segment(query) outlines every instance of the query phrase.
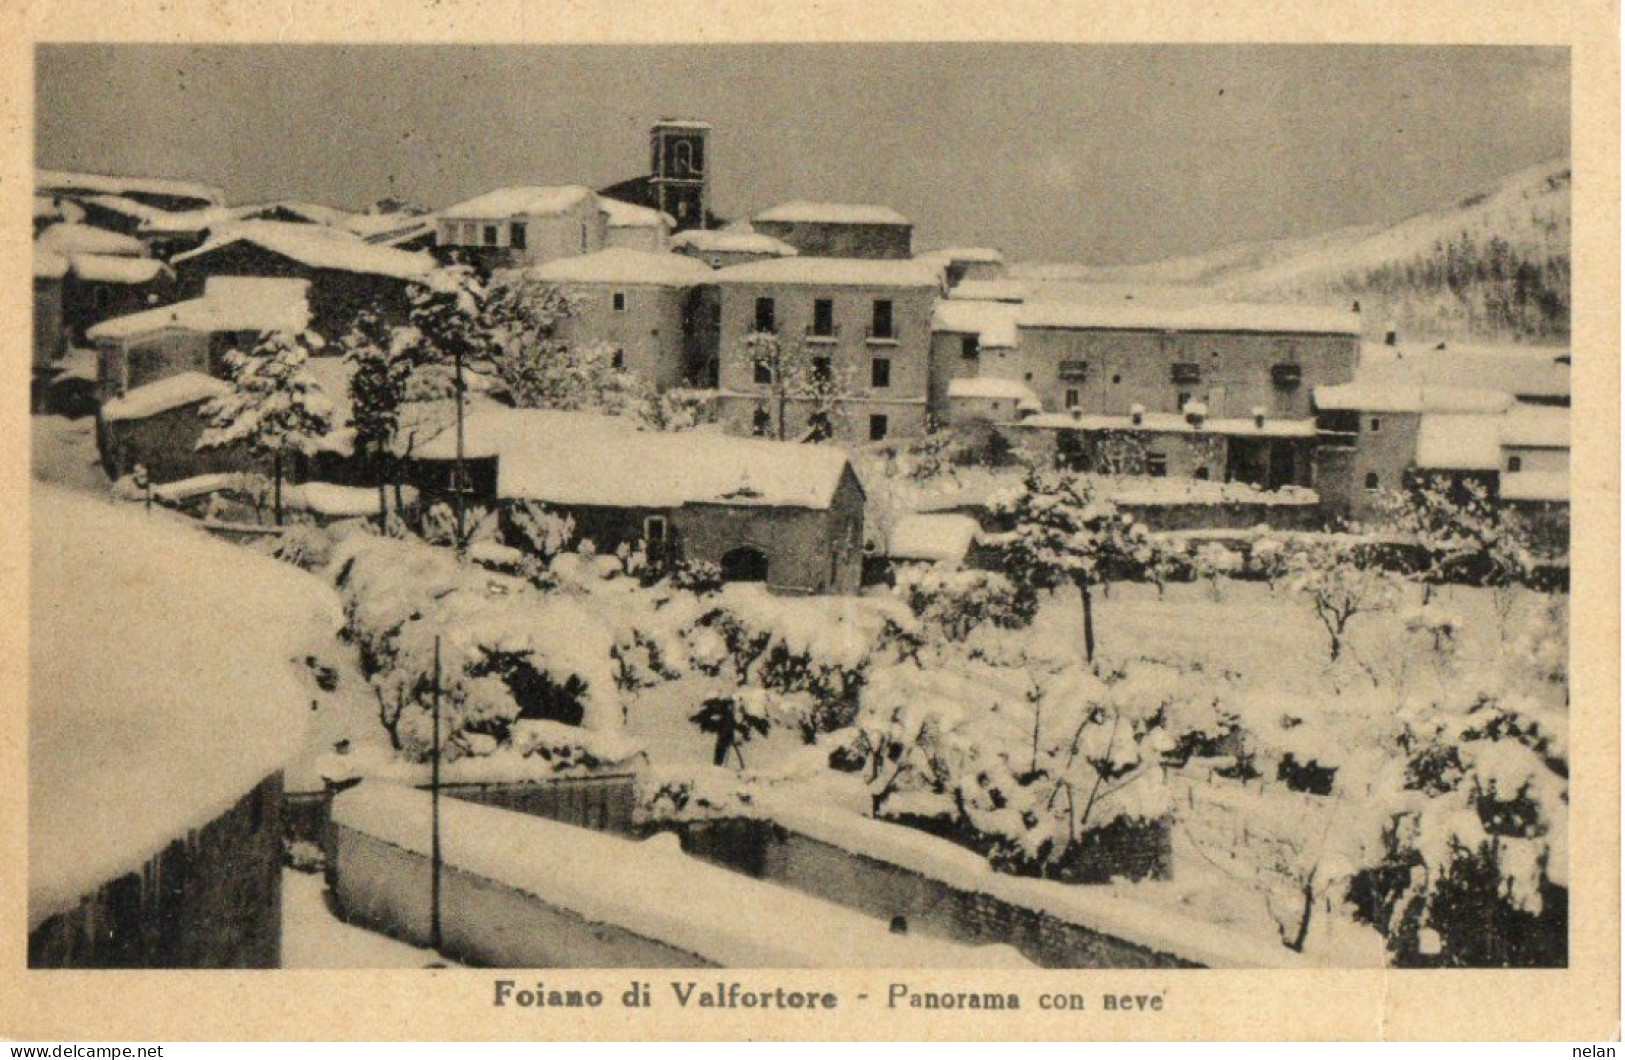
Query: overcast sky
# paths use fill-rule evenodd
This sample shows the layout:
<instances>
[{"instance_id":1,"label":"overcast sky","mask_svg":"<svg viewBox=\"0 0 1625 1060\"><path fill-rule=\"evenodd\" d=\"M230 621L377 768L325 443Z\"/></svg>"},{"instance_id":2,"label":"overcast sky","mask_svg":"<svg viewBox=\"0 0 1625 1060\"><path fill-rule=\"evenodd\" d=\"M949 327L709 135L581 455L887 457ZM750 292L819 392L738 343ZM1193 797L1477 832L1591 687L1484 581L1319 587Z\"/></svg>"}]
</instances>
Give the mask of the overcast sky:
<instances>
[{"instance_id":1,"label":"overcast sky","mask_svg":"<svg viewBox=\"0 0 1625 1060\"><path fill-rule=\"evenodd\" d=\"M1455 202L1512 172L1569 150L1568 50L1485 47L937 45L845 45L621 47L49 46L38 51L36 151L41 167L198 178L223 187L233 202L292 196L356 209L391 191L434 208L503 184L611 183L646 171L648 124L666 114L714 122L711 164L715 210L736 217L793 197L892 205L916 221L916 245L994 244L1013 259L1119 263L1198 252L1238 241L1308 234L1352 223L1390 221Z\"/></svg>"}]
</instances>

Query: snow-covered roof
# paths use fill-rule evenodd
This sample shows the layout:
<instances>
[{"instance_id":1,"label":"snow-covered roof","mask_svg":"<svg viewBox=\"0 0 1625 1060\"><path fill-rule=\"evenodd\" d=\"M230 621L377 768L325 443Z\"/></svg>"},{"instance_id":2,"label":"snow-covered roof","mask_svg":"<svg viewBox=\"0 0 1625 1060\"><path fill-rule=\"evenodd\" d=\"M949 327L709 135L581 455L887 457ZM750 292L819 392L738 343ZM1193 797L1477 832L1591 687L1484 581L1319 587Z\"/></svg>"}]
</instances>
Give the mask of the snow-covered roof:
<instances>
[{"instance_id":1,"label":"snow-covered roof","mask_svg":"<svg viewBox=\"0 0 1625 1060\"><path fill-rule=\"evenodd\" d=\"M1504 391L1458 386L1423 386L1407 383L1355 383L1314 387L1313 401L1316 408L1327 411L1451 412L1456 413L1495 413L1505 411L1513 402L1512 396Z\"/></svg>"},{"instance_id":2,"label":"snow-covered roof","mask_svg":"<svg viewBox=\"0 0 1625 1060\"><path fill-rule=\"evenodd\" d=\"M676 118L662 118L655 123L659 128L682 129L700 131L709 131L714 127L704 120Z\"/></svg>"},{"instance_id":3,"label":"snow-covered roof","mask_svg":"<svg viewBox=\"0 0 1625 1060\"><path fill-rule=\"evenodd\" d=\"M1060 413L1047 413L1029 417L1021 422L1021 426L1045 429L1071 429L1089 431L1138 431L1148 433L1178 433L1264 437L1314 437L1318 433L1313 419L1293 419L1265 418L1261 426L1255 418L1206 418L1197 426L1181 414L1148 412L1142 415L1140 424L1134 424L1132 416Z\"/></svg>"},{"instance_id":4,"label":"snow-covered roof","mask_svg":"<svg viewBox=\"0 0 1625 1060\"><path fill-rule=\"evenodd\" d=\"M171 259L177 264L203 257L235 242L248 242L313 268L385 276L406 280L420 280L436 266L429 256L366 243L352 233L322 225L251 221L230 227L214 235L200 247Z\"/></svg>"},{"instance_id":5,"label":"snow-covered roof","mask_svg":"<svg viewBox=\"0 0 1625 1060\"><path fill-rule=\"evenodd\" d=\"M1029 295L1029 287L1025 282L1017 280L966 279L949 289L948 298L958 300L980 300L1010 303L1020 303L1026 301Z\"/></svg>"},{"instance_id":6,"label":"snow-covered roof","mask_svg":"<svg viewBox=\"0 0 1625 1060\"><path fill-rule=\"evenodd\" d=\"M107 211L140 221L145 221L154 215L167 212L119 195L104 194L86 197L83 201L84 205L98 207Z\"/></svg>"},{"instance_id":7,"label":"snow-covered roof","mask_svg":"<svg viewBox=\"0 0 1625 1060\"><path fill-rule=\"evenodd\" d=\"M217 204L225 202L224 192L219 188L195 182L174 179L119 176L39 169L36 173L35 186L39 192L64 191L77 191L121 195L133 192L180 197L189 197Z\"/></svg>"},{"instance_id":8,"label":"snow-covered roof","mask_svg":"<svg viewBox=\"0 0 1625 1060\"><path fill-rule=\"evenodd\" d=\"M85 281L134 285L149 283L170 272L169 267L157 259L80 253L71 256L71 269L76 277Z\"/></svg>"},{"instance_id":9,"label":"snow-covered roof","mask_svg":"<svg viewBox=\"0 0 1625 1060\"><path fill-rule=\"evenodd\" d=\"M33 527L29 660L28 914L31 929L102 885L140 867L166 845L213 820L298 753L315 688L303 659L329 649L341 618L338 600L320 579L266 556L211 538L183 520L37 485L30 492Z\"/></svg>"},{"instance_id":10,"label":"snow-covered roof","mask_svg":"<svg viewBox=\"0 0 1625 1060\"><path fill-rule=\"evenodd\" d=\"M1534 502L1565 503L1570 500L1569 473L1565 471L1522 472L1502 473L1499 482L1499 495L1502 500L1517 502Z\"/></svg>"},{"instance_id":11,"label":"snow-covered roof","mask_svg":"<svg viewBox=\"0 0 1625 1060\"><path fill-rule=\"evenodd\" d=\"M256 219L264 215L280 212L300 217L311 223L333 227L349 229L349 223L353 215L348 211L321 204L296 200L276 200L267 202L246 205L232 208L232 212L244 220Z\"/></svg>"},{"instance_id":12,"label":"snow-covered roof","mask_svg":"<svg viewBox=\"0 0 1625 1060\"><path fill-rule=\"evenodd\" d=\"M690 248L702 252L750 253L778 257L793 257L799 254L797 248L765 234L728 229L706 230L693 229L675 235L670 242L673 248Z\"/></svg>"},{"instance_id":13,"label":"snow-covered roof","mask_svg":"<svg viewBox=\"0 0 1625 1060\"><path fill-rule=\"evenodd\" d=\"M312 481L284 487L283 503L287 507L329 517L366 517L376 515L380 506L377 488L359 487ZM409 504L415 497L415 489L405 487L412 497L403 497Z\"/></svg>"},{"instance_id":14,"label":"snow-covered roof","mask_svg":"<svg viewBox=\"0 0 1625 1060\"><path fill-rule=\"evenodd\" d=\"M40 246L45 247L58 253L70 255L82 253L139 257L146 253L145 246L133 237L88 225L70 222L51 226L41 233L36 242Z\"/></svg>"},{"instance_id":15,"label":"snow-covered roof","mask_svg":"<svg viewBox=\"0 0 1625 1060\"><path fill-rule=\"evenodd\" d=\"M370 244L399 248L404 243L421 239L426 236L433 237L436 231L434 218L420 218L417 222L405 225L392 230L365 236L365 241Z\"/></svg>"},{"instance_id":16,"label":"snow-covered roof","mask_svg":"<svg viewBox=\"0 0 1625 1060\"><path fill-rule=\"evenodd\" d=\"M576 506L674 508L690 502L823 509L829 507L848 463L844 453L833 447L734 437L700 429L678 435L638 429L634 421L619 417L540 410L521 410L492 405L470 409L465 424L467 456L498 456L498 492L502 497ZM454 438L443 433L417 449L422 458L443 460L455 457Z\"/></svg>"},{"instance_id":17,"label":"snow-covered roof","mask_svg":"<svg viewBox=\"0 0 1625 1060\"><path fill-rule=\"evenodd\" d=\"M175 409L205 401L227 392L231 388L225 381L197 372L185 372L130 389L123 396L112 399L103 404L101 415L105 422L142 419Z\"/></svg>"},{"instance_id":18,"label":"snow-covered roof","mask_svg":"<svg viewBox=\"0 0 1625 1060\"><path fill-rule=\"evenodd\" d=\"M942 288L943 270L940 262L912 260L862 259L829 258L804 256L743 263L716 270L712 282L748 284L796 284L814 286L920 287Z\"/></svg>"},{"instance_id":19,"label":"snow-covered roof","mask_svg":"<svg viewBox=\"0 0 1625 1060\"><path fill-rule=\"evenodd\" d=\"M664 228L668 230L675 226L675 221L670 215L657 210L607 197L600 197L600 204L607 215L609 228Z\"/></svg>"},{"instance_id":20,"label":"snow-covered roof","mask_svg":"<svg viewBox=\"0 0 1625 1060\"><path fill-rule=\"evenodd\" d=\"M880 205L820 202L797 200L774 206L757 213L752 218L753 222L819 224L908 225L910 220L894 210Z\"/></svg>"},{"instance_id":21,"label":"snow-covered roof","mask_svg":"<svg viewBox=\"0 0 1625 1060\"><path fill-rule=\"evenodd\" d=\"M1421 418L1417 441L1416 466L1423 470L1466 471L1497 471L1501 465L1500 436L1503 418L1500 414L1470 414L1426 414Z\"/></svg>"},{"instance_id":22,"label":"snow-covered roof","mask_svg":"<svg viewBox=\"0 0 1625 1060\"><path fill-rule=\"evenodd\" d=\"M1359 315L1345 309L1293 304L1217 303L1193 305L1138 303L1132 305L1034 301L1023 305L1020 324L1030 328L1284 334L1326 334L1358 336L1361 330Z\"/></svg>"},{"instance_id":23,"label":"snow-covered roof","mask_svg":"<svg viewBox=\"0 0 1625 1060\"><path fill-rule=\"evenodd\" d=\"M1507 413L1502 424L1501 445L1517 448L1546 448L1567 449L1571 446L1570 412L1569 408L1515 405Z\"/></svg>"},{"instance_id":24,"label":"snow-covered roof","mask_svg":"<svg viewBox=\"0 0 1625 1060\"><path fill-rule=\"evenodd\" d=\"M434 219L433 215L399 211L388 212L348 214L341 226L365 239L371 239L426 225L432 226Z\"/></svg>"},{"instance_id":25,"label":"snow-covered roof","mask_svg":"<svg viewBox=\"0 0 1625 1060\"><path fill-rule=\"evenodd\" d=\"M33 218L37 221L49 220L78 222L84 219L84 211L78 204L70 200L47 195L35 195L33 203Z\"/></svg>"},{"instance_id":26,"label":"snow-covered roof","mask_svg":"<svg viewBox=\"0 0 1625 1060\"><path fill-rule=\"evenodd\" d=\"M59 279L66 275L69 267L68 258L48 248L36 244L32 258L32 276L37 279Z\"/></svg>"},{"instance_id":27,"label":"snow-covered roof","mask_svg":"<svg viewBox=\"0 0 1625 1060\"><path fill-rule=\"evenodd\" d=\"M1005 303L980 301L956 301L952 299L938 302L933 311L931 326L933 332L946 332L978 335L980 346L992 348L1014 348L1019 345L1016 307Z\"/></svg>"},{"instance_id":28,"label":"snow-covered roof","mask_svg":"<svg viewBox=\"0 0 1625 1060\"><path fill-rule=\"evenodd\" d=\"M439 217L449 219L480 220L530 216L550 216L567 212L585 201L596 198L591 189L580 185L524 186L500 188L455 204L439 212Z\"/></svg>"},{"instance_id":29,"label":"snow-covered roof","mask_svg":"<svg viewBox=\"0 0 1625 1060\"><path fill-rule=\"evenodd\" d=\"M947 261L986 264L1004 264L1003 254L996 249L985 247L950 247L930 250L914 255L918 257L938 258Z\"/></svg>"},{"instance_id":30,"label":"snow-covered roof","mask_svg":"<svg viewBox=\"0 0 1625 1060\"><path fill-rule=\"evenodd\" d=\"M957 564L963 561L979 534L979 527L975 519L962 515L912 514L898 519L888 537L888 555L895 559L916 560Z\"/></svg>"},{"instance_id":31,"label":"snow-covered roof","mask_svg":"<svg viewBox=\"0 0 1625 1060\"><path fill-rule=\"evenodd\" d=\"M86 336L92 340L129 338L171 328L208 333L241 331L268 332L304 330L309 325L308 281L297 279L246 277L208 277L203 297L107 320L90 328Z\"/></svg>"},{"instance_id":32,"label":"snow-covered roof","mask_svg":"<svg viewBox=\"0 0 1625 1060\"><path fill-rule=\"evenodd\" d=\"M1571 395L1571 366L1557 359L1567 355L1567 349L1550 347L1502 346L1445 343L1388 345L1368 342L1362 346L1356 380L1375 383L1410 383L1426 385L1462 385L1500 390L1524 398L1562 399Z\"/></svg>"},{"instance_id":33,"label":"snow-covered roof","mask_svg":"<svg viewBox=\"0 0 1625 1060\"><path fill-rule=\"evenodd\" d=\"M639 841L451 798L441 803L442 856L453 869L500 883L591 924L609 925L720 967L783 968L1029 967L1012 946L972 946L920 934L887 932L885 922L833 902L758 880L684 854L675 835L666 834ZM402 785L363 783L333 800L333 822L424 857L431 848L431 794Z\"/></svg>"},{"instance_id":34,"label":"snow-covered roof","mask_svg":"<svg viewBox=\"0 0 1625 1060\"><path fill-rule=\"evenodd\" d=\"M1020 381L988 377L962 377L949 380L947 392L949 399L998 400L1009 400L1017 402L1019 407L1042 408L1041 403L1032 390Z\"/></svg>"},{"instance_id":35,"label":"snow-covered roof","mask_svg":"<svg viewBox=\"0 0 1625 1060\"><path fill-rule=\"evenodd\" d=\"M681 287L711 282L716 273L709 266L689 256L665 252L653 252L622 248L611 248L590 254L557 259L529 269L529 274L537 279L551 283L640 284Z\"/></svg>"},{"instance_id":36,"label":"snow-covered roof","mask_svg":"<svg viewBox=\"0 0 1625 1060\"><path fill-rule=\"evenodd\" d=\"M205 231L222 225L240 220L239 210L229 207L213 206L183 211L153 211L143 221L139 230L145 234L191 234Z\"/></svg>"}]
</instances>

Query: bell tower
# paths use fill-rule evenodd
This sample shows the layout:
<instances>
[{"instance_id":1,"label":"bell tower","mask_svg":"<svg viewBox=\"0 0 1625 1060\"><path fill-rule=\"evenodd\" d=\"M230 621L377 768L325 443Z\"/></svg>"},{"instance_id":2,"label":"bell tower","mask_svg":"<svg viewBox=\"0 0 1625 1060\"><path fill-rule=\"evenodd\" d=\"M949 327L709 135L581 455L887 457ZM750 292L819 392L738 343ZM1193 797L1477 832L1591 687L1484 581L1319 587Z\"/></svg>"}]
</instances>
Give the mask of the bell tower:
<instances>
[{"instance_id":1,"label":"bell tower","mask_svg":"<svg viewBox=\"0 0 1625 1060\"><path fill-rule=\"evenodd\" d=\"M702 121L683 119L661 119L651 129L651 170L650 183L656 208L675 219L677 231L705 227L710 204L707 150L711 125Z\"/></svg>"}]
</instances>

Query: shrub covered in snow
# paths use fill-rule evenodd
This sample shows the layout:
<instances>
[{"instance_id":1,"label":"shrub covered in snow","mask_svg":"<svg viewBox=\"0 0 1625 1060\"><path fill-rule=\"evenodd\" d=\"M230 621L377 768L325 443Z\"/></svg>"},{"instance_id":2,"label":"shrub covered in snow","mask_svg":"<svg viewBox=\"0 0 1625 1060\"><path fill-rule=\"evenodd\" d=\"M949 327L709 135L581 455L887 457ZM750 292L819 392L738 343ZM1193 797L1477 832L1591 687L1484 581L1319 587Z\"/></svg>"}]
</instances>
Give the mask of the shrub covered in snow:
<instances>
[{"instance_id":1,"label":"shrub covered in snow","mask_svg":"<svg viewBox=\"0 0 1625 1060\"><path fill-rule=\"evenodd\" d=\"M1330 660L1335 664L1345 649L1348 626L1359 616L1391 608L1397 602L1397 585L1393 575L1367 561L1358 548L1330 538L1297 541L1287 556L1287 587L1303 598L1328 635Z\"/></svg>"},{"instance_id":2,"label":"shrub covered in snow","mask_svg":"<svg viewBox=\"0 0 1625 1060\"><path fill-rule=\"evenodd\" d=\"M1461 966L1555 966L1567 959L1568 811L1568 739L1566 711L1514 692L1501 697L1479 697L1463 709L1435 703L1409 716L1404 743L1409 759L1402 789L1394 794L1398 806L1385 833L1387 859L1362 874L1363 916L1382 931L1398 963Z\"/></svg>"},{"instance_id":3,"label":"shrub covered in snow","mask_svg":"<svg viewBox=\"0 0 1625 1060\"><path fill-rule=\"evenodd\" d=\"M1096 878L1078 863L1108 828L1163 822L1173 804L1159 764L1174 742L1163 723L1168 701L1158 688L1120 673L1103 680L1076 663L1033 663L1024 674L963 658L955 664L925 668L905 662L876 671L864 693L855 736L875 815L902 811L918 817L934 811L965 833L976 836L994 864L1013 871L1066 878Z\"/></svg>"},{"instance_id":4,"label":"shrub covered in snow","mask_svg":"<svg viewBox=\"0 0 1625 1060\"><path fill-rule=\"evenodd\" d=\"M1018 595L1011 581L998 573L978 570L946 570L936 565L905 567L897 573L896 591L919 621L923 628L951 641L963 641L976 628L985 622L1003 628L1015 628L1032 620L1031 600Z\"/></svg>"}]
</instances>

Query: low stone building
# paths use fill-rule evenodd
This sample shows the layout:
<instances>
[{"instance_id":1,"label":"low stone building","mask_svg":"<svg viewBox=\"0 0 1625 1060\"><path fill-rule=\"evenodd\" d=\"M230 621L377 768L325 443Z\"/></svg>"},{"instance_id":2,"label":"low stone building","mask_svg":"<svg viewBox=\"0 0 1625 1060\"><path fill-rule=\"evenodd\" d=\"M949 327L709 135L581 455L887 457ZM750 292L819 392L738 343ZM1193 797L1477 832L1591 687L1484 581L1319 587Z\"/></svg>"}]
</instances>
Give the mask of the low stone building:
<instances>
[{"instance_id":1,"label":"low stone building","mask_svg":"<svg viewBox=\"0 0 1625 1060\"><path fill-rule=\"evenodd\" d=\"M85 343L90 328L104 321L173 301L177 293L176 275L162 262L152 258L79 253L70 256L70 267L63 281L62 299L64 324L73 343Z\"/></svg>"},{"instance_id":2,"label":"low stone building","mask_svg":"<svg viewBox=\"0 0 1625 1060\"><path fill-rule=\"evenodd\" d=\"M573 311L559 326L559 338L576 343L605 343L615 347L624 367L658 392L692 381L701 372L698 349L691 347L690 337L710 323L709 303L700 289L711 281L713 270L686 256L613 247L595 254L559 259L529 270L532 277L558 287L572 301Z\"/></svg>"},{"instance_id":3,"label":"low stone building","mask_svg":"<svg viewBox=\"0 0 1625 1060\"><path fill-rule=\"evenodd\" d=\"M300 749L317 685L304 660L329 649L342 616L335 596L319 579L269 558L211 538L180 520L36 485L30 497L33 527L29 657L27 947L29 968L275 968L281 956L282 768Z\"/></svg>"},{"instance_id":4,"label":"low stone building","mask_svg":"<svg viewBox=\"0 0 1625 1060\"><path fill-rule=\"evenodd\" d=\"M787 243L769 236L749 230L748 226L744 228L728 228L716 230L693 229L680 233L671 240L671 251L701 260L715 269L758 261L797 256L799 252Z\"/></svg>"},{"instance_id":5,"label":"low stone building","mask_svg":"<svg viewBox=\"0 0 1625 1060\"><path fill-rule=\"evenodd\" d=\"M679 561L715 563L726 581L762 582L778 593L856 593L862 566L864 492L845 454L837 448L728 437L703 429L676 434L648 431L623 418L484 405L473 408L466 423L464 451L470 473L462 483L468 503L498 505L536 501L575 520L577 532L603 553L640 546L655 564ZM427 502L450 497L455 482L455 439L443 433L419 448L414 462L416 483Z\"/></svg>"},{"instance_id":6,"label":"low stone building","mask_svg":"<svg viewBox=\"0 0 1625 1060\"><path fill-rule=\"evenodd\" d=\"M966 281L1001 281L1006 275L1006 266L1002 253L994 248L980 247L951 247L937 249L921 253L918 257L944 263L950 287L956 287Z\"/></svg>"},{"instance_id":7,"label":"low stone building","mask_svg":"<svg viewBox=\"0 0 1625 1060\"><path fill-rule=\"evenodd\" d=\"M202 409L209 401L229 391L228 383L198 372L184 372L138 387L102 404L98 420L98 439L103 469L113 479L132 473L138 465L145 467L151 481L159 484L211 473L242 471L256 466L250 455L239 447L200 449L196 446L208 425Z\"/></svg>"},{"instance_id":8,"label":"low stone building","mask_svg":"<svg viewBox=\"0 0 1625 1060\"><path fill-rule=\"evenodd\" d=\"M912 222L895 210L879 205L816 202L796 200L763 210L751 218L752 227L756 232L784 241L806 256L853 259L907 259L912 257Z\"/></svg>"},{"instance_id":9,"label":"low stone building","mask_svg":"<svg viewBox=\"0 0 1625 1060\"><path fill-rule=\"evenodd\" d=\"M1387 493L1404 487L1408 475L1417 469L1424 416L1486 416L1497 422L1513 401L1505 392L1465 387L1356 382L1350 384L1316 387L1312 392L1318 441L1315 485L1328 516L1364 522L1381 517ZM1493 471L1498 463L1498 436L1479 434L1476 472ZM1451 421L1439 421L1434 432L1441 442L1430 449L1427 459L1440 465L1456 462L1447 436L1438 427Z\"/></svg>"},{"instance_id":10,"label":"low stone building","mask_svg":"<svg viewBox=\"0 0 1625 1060\"><path fill-rule=\"evenodd\" d=\"M600 197L600 204L607 216L606 247L612 249L617 248L654 253L663 253L669 249L670 236L675 224L674 219L660 211L606 197Z\"/></svg>"},{"instance_id":11,"label":"low stone building","mask_svg":"<svg viewBox=\"0 0 1625 1060\"><path fill-rule=\"evenodd\" d=\"M189 297L202 297L210 277L227 276L297 279L307 281L311 328L331 340L341 336L362 309L374 310L388 323L405 324L410 312L410 288L425 279L437 264L430 256L367 243L352 233L322 225L251 221L225 228L198 248L171 260L179 276L182 293Z\"/></svg>"},{"instance_id":12,"label":"low stone building","mask_svg":"<svg viewBox=\"0 0 1625 1060\"><path fill-rule=\"evenodd\" d=\"M225 378L224 354L231 349L252 350L265 332L302 331L309 325L308 280L219 276L206 279L203 296L102 322L87 331L87 338L95 345L98 357L98 395L103 402L171 375L194 372Z\"/></svg>"},{"instance_id":13,"label":"low stone building","mask_svg":"<svg viewBox=\"0 0 1625 1060\"><path fill-rule=\"evenodd\" d=\"M454 255L484 270L541 264L559 258L594 253L607 247L609 240L609 216L601 199L589 188L577 185L527 186L501 188L453 205L437 213L436 252L444 259Z\"/></svg>"}]
</instances>

